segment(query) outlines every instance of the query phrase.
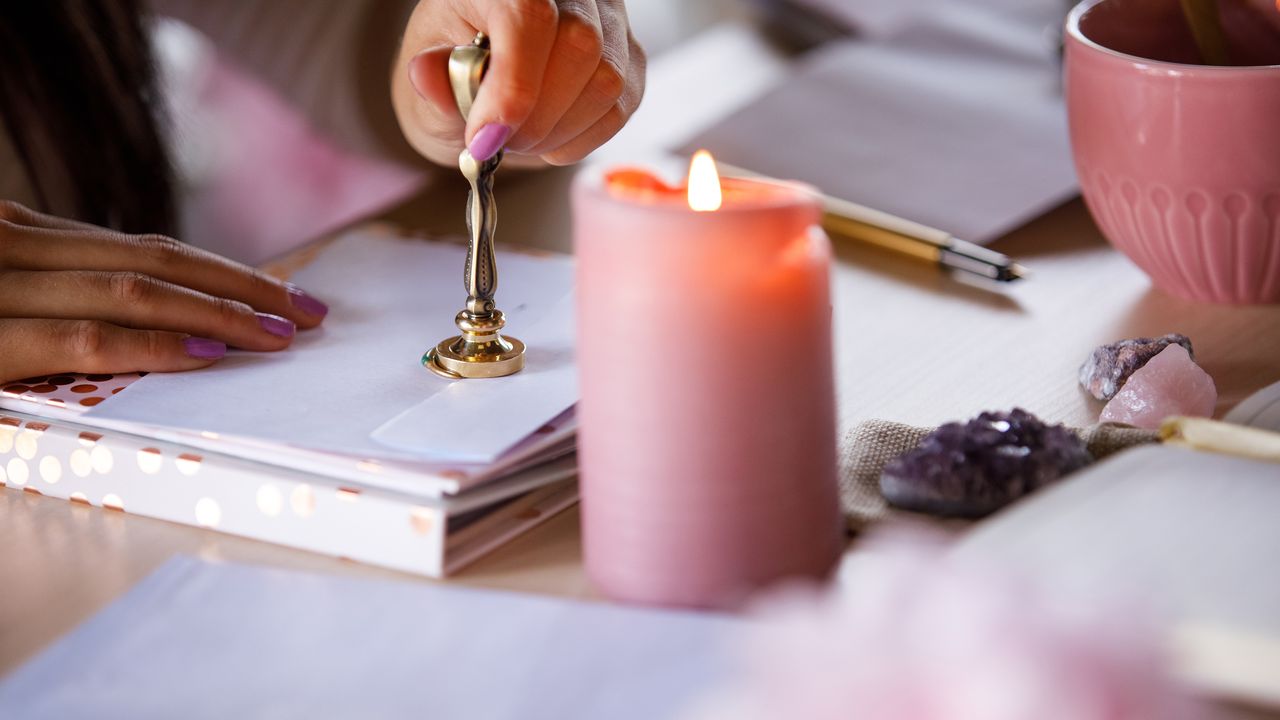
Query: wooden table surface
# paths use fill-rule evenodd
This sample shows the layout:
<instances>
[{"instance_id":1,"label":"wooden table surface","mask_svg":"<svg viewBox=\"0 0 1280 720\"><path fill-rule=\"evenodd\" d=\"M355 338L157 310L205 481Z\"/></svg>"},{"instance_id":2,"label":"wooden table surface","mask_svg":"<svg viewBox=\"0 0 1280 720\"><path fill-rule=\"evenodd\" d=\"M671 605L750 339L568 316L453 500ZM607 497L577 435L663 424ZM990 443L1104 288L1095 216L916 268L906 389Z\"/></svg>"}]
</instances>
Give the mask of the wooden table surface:
<instances>
[{"instance_id":1,"label":"wooden table surface","mask_svg":"<svg viewBox=\"0 0 1280 720\"><path fill-rule=\"evenodd\" d=\"M834 275L840 420L844 429L863 419L882 418L924 425L967 417L980 411L1021 406L1051 420L1080 425L1093 423L1101 407L1076 386L1076 368L1095 345L1121 338L1178 331L1193 338L1198 359L1219 385L1219 415L1248 394L1280 379L1280 307L1227 307L1188 303L1153 289L1140 271L1105 243L1078 200L1066 204L997 243L996 248L1018 258L1032 270L1032 278L998 293L959 282L926 265L847 242L838 244ZM0 491L0 676L106 605L176 553L353 576L394 578L411 583L431 581L199 529L11 490ZM451 583L577 597L591 595L582 568L577 510L569 510L475 564ZM573 171L559 169L533 174L504 176L498 184L502 242L569 251L568 185ZM390 221L436 233L460 233L464 185L456 179L435 182L422 196L384 214ZM668 123L651 102L647 120L638 116L637 133L655 137ZM769 60L749 46L742 52L758 65ZM661 87L660 68L651 64L651 85Z\"/></svg>"},{"instance_id":2,"label":"wooden table surface","mask_svg":"<svg viewBox=\"0 0 1280 720\"><path fill-rule=\"evenodd\" d=\"M1081 424L1092 423L1101 408L1076 386L1075 370L1094 345L1122 337L1180 331L1194 339L1198 358L1219 385L1221 413L1251 392L1280 379L1280 307L1229 307L1188 303L1151 288L1145 277L1101 238L1079 201L1072 201L998 243L997 248L1021 259L1033 272L1028 280L1002 294L960 283L927 266L850 243L838 243L835 273L839 403L843 426L872 417L927 424L968 416L984 409L1022 406L1050 420ZM101 608L176 553L367 577L396 577L409 582L430 581L209 531L6 489L0 493L0 672L6 672ZM571 509L477 563L453 581L461 584L569 596L590 595L582 569L577 511ZM538 237L516 238L534 245L564 248L563 170L520 180L505 199L504 211L533 221L508 223L508 227L538 228ZM412 203L389 216L404 221L423 205Z\"/></svg>"}]
</instances>

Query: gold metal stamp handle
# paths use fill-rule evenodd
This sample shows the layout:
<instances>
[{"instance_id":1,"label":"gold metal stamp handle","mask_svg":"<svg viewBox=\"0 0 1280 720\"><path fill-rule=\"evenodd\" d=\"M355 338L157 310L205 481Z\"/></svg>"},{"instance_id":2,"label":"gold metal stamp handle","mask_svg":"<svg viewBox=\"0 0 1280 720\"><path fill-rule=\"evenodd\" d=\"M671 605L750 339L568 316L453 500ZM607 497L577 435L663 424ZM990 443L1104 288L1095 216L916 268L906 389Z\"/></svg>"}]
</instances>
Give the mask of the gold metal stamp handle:
<instances>
[{"instance_id":1,"label":"gold metal stamp handle","mask_svg":"<svg viewBox=\"0 0 1280 720\"><path fill-rule=\"evenodd\" d=\"M451 53L448 65L448 71L451 88L460 112L464 120L468 119L471 108L478 94L481 83L488 67L490 53L488 37L483 33L479 33L470 45L456 47Z\"/></svg>"},{"instance_id":2,"label":"gold metal stamp handle","mask_svg":"<svg viewBox=\"0 0 1280 720\"><path fill-rule=\"evenodd\" d=\"M497 268L493 237L497 222L497 215L493 189L495 173L503 157L501 151L481 164L464 148L459 157L459 168L470 184L466 218L469 236L468 250L464 272L464 284L468 297L465 307L454 319L461 334L445 339L424 354L422 361L427 368L440 375L452 379L501 377L518 372L523 368L525 347L518 339L500 334L506 323L503 313L495 307L494 297L497 286ZM461 115L467 120L490 61L488 38L481 32L471 44L453 49L448 62L449 81Z\"/></svg>"},{"instance_id":3,"label":"gold metal stamp handle","mask_svg":"<svg viewBox=\"0 0 1280 720\"><path fill-rule=\"evenodd\" d=\"M493 191L493 177L502 159L501 152L483 163L477 162L465 148L459 158L459 168L471 185L467 206L467 225L470 242L464 272L464 286L469 296L465 312L475 319L492 316L495 308L494 301L497 285L497 268L493 240L497 222L497 214ZM455 48L449 58L449 72L450 84L461 115L467 119L487 70L490 54L488 37L479 32L472 44Z\"/></svg>"},{"instance_id":4,"label":"gold metal stamp handle","mask_svg":"<svg viewBox=\"0 0 1280 720\"><path fill-rule=\"evenodd\" d=\"M464 284L468 294L467 311L474 317L486 317L492 314L494 309L494 297L497 287L497 269L493 237L498 222L493 191L493 174L500 160L499 155L483 164L475 161L468 151L464 150L460 158L460 167L471 186L467 204L467 223L470 239L464 273Z\"/></svg>"}]
</instances>

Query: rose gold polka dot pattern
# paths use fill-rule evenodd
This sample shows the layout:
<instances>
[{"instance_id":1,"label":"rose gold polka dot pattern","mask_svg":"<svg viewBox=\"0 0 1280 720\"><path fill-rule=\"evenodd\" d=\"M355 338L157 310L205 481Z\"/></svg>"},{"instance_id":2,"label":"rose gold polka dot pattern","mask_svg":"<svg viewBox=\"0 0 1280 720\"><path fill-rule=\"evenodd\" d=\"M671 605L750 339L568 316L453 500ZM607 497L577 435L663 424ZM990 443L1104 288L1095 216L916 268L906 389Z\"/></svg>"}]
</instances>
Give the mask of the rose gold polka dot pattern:
<instances>
[{"instance_id":1,"label":"rose gold polka dot pattern","mask_svg":"<svg viewBox=\"0 0 1280 720\"><path fill-rule=\"evenodd\" d=\"M422 535L429 534L433 526L433 518L431 510L421 507L413 507L410 512L410 524L415 533Z\"/></svg>"},{"instance_id":2,"label":"rose gold polka dot pattern","mask_svg":"<svg viewBox=\"0 0 1280 720\"><path fill-rule=\"evenodd\" d=\"M29 378L0 387L4 395L63 408L73 412L84 412L118 393L146 373L131 374L92 374L86 375L64 374L42 377Z\"/></svg>"},{"instance_id":3,"label":"rose gold polka dot pattern","mask_svg":"<svg viewBox=\"0 0 1280 720\"><path fill-rule=\"evenodd\" d=\"M176 468L183 474L190 476L195 475L200 469L203 458L200 455L191 453L181 453L175 461Z\"/></svg>"}]
</instances>

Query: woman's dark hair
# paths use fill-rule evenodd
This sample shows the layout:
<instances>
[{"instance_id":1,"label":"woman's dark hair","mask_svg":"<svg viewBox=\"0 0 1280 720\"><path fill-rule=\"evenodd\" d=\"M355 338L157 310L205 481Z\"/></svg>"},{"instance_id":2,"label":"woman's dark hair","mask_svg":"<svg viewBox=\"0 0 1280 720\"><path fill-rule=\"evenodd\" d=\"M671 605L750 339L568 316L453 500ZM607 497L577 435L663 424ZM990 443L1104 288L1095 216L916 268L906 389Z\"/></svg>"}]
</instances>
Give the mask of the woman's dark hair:
<instances>
[{"instance_id":1,"label":"woman's dark hair","mask_svg":"<svg viewBox=\"0 0 1280 720\"><path fill-rule=\"evenodd\" d=\"M175 233L176 217L171 168L164 145L155 65L143 10L144 0L39 0L8 3L0 15L0 115L44 211L128 232Z\"/></svg>"}]
</instances>

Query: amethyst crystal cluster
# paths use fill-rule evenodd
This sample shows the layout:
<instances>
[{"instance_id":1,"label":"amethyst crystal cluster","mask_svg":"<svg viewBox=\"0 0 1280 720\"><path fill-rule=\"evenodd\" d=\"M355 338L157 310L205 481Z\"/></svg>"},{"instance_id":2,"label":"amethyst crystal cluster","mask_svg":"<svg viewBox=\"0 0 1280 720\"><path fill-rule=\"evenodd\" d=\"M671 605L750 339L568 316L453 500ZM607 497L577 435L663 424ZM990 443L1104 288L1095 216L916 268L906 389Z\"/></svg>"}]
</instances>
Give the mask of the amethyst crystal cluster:
<instances>
[{"instance_id":1,"label":"amethyst crystal cluster","mask_svg":"<svg viewBox=\"0 0 1280 720\"><path fill-rule=\"evenodd\" d=\"M979 517L986 515L1090 463L1092 459L1083 442L1073 431L1061 425L1047 425L1029 412L1016 408L1007 413L985 412L966 423L954 422L942 426L925 437L917 447L887 464L879 480L882 494L890 504L900 508L944 516Z\"/></svg>"}]
</instances>

